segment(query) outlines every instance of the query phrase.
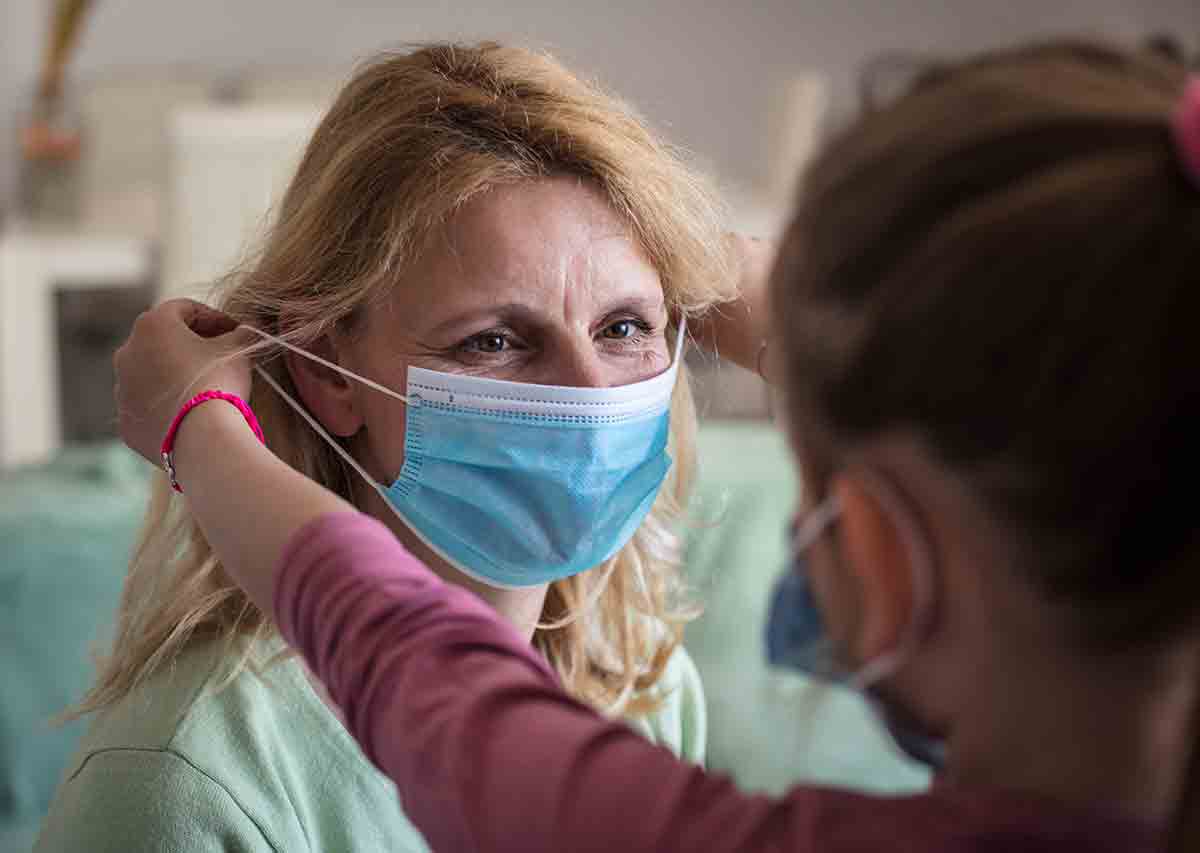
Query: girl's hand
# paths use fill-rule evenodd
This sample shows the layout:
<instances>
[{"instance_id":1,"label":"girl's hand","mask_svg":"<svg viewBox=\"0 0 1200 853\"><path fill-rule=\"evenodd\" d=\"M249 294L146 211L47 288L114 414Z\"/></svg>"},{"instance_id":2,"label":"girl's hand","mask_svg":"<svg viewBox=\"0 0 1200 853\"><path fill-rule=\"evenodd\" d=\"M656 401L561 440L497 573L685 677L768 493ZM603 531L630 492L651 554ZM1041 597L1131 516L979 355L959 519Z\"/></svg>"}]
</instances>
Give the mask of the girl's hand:
<instances>
[{"instance_id":1,"label":"girl's hand","mask_svg":"<svg viewBox=\"0 0 1200 853\"><path fill-rule=\"evenodd\" d=\"M759 372L763 344L769 334L767 282L776 247L771 243L737 234L728 234L727 238L737 264L739 297L731 302L715 306L690 329L700 346L749 370Z\"/></svg>"},{"instance_id":2,"label":"girl's hand","mask_svg":"<svg viewBox=\"0 0 1200 853\"><path fill-rule=\"evenodd\" d=\"M139 316L129 338L115 354L114 362L117 380L115 390L120 436L127 445L155 465L160 464L160 448L170 424L184 402L201 391L220 390L248 399L251 386L251 363L244 351L256 341L248 332L238 332L238 323L232 318L201 303L186 298L166 301Z\"/></svg>"}]
</instances>

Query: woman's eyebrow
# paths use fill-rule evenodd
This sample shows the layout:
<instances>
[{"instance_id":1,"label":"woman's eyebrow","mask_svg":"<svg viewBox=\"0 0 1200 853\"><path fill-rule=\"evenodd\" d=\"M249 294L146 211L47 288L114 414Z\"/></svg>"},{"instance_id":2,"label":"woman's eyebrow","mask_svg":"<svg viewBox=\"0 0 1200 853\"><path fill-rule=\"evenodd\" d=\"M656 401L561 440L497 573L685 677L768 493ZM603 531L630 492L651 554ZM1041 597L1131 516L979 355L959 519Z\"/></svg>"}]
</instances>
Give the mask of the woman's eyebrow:
<instances>
[{"instance_id":1,"label":"woman's eyebrow","mask_svg":"<svg viewBox=\"0 0 1200 853\"><path fill-rule=\"evenodd\" d=\"M473 324L485 319L510 318L521 320L537 319L539 311L528 305L516 302L509 302L500 304L481 306L465 310L454 314L445 320L437 324L431 331L435 333L448 331L459 327Z\"/></svg>"},{"instance_id":2,"label":"woman's eyebrow","mask_svg":"<svg viewBox=\"0 0 1200 853\"><path fill-rule=\"evenodd\" d=\"M626 310L650 313L665 311L665 300L660 296L656 298L650 297L628 295L616 297L609 302L600 306L596 316L604 316L622 310Z\"/></svg>"},{"instance_id":3,"label":"woman's eyebrow","mask_svg":"<svg viewBox=\"0 0 1200 853\"><path fill-rule=\"evenodd\" d=\"M443 333L489 320L502 320L546 325L554 320L542 307L520 302L509 302L499 304L480 306L455 313L429 330L434 334ZM665 311L663 297L647 297L623 294L597 306L595 316L600 318L622 310L646 313L655 313Z\"/></svg>"}]
</instances>

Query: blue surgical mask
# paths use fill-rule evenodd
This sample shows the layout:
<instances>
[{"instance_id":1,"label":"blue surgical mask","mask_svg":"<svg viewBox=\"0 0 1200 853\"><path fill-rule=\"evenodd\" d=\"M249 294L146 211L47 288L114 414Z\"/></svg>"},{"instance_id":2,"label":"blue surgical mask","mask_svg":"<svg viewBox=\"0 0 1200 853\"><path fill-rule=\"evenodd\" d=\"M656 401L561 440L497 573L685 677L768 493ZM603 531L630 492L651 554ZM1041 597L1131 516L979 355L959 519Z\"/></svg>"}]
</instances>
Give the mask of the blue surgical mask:
<instances>
[{"instance_id":1,"label":"blue surgical mask","mask_svg":"<svg viewBox=\"0 0 1200 853\"><path fill-rule=\"evenodd\" d=\"M650 380L612 388L549 386L456 375L409 366L405 396L260 331L259 335L406 403L405 459L402 469L390 485L379 483L260 367L258 372L385 500L402 522L431 550L466 575L495 587L528 587L562 579L602 564L626 544L646 517L672 464L667 452L670 404L685 333L680 327L671 368Z\"/></svg>"},{"instance_id":2,"label":"blue surgical mask","mask_svg":"<svg viewBox=\"0 0 1200 853\"><path fill-rule=\"evenodd\" d=\"M793 533L791 565L777 583L772 596L766 630L767 658L772 665L793 669L828 683L847 687L862 694L899 749L910 758L936 771L944 764L945 742L911 724L879 697L873 687L900 668L914 644L931 608L930 597L931 570L925 559L916 560L917 572L925 576L917 579L917 613L906 641L896 650L868 663L856 672L850 672L841 663L836 646L830 636L820 607L813 593L805 553L839 516L839 506L831 499L818 506Z\"/></svg>"}]
</instances>

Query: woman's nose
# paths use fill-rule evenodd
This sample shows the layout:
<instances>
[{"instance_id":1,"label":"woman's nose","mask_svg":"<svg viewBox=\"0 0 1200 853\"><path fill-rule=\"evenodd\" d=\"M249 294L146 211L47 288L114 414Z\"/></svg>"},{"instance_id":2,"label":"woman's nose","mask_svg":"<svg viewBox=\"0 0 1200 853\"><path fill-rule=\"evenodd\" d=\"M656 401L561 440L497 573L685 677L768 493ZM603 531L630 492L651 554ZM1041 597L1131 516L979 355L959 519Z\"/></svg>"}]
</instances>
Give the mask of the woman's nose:
<instances>
[{"instance_id":1,"label":"woman's nose","mask_svg":"<svg viewBox=\"0 0 1200 853\"><path fill-rule=\"evenodd\" d=\"M593 345L589 338L585 341L573 341L563 344L551 352L546 364L547 378L542 383L569 387L606 387L618 383Z\"/></svg>"}]
</instances>

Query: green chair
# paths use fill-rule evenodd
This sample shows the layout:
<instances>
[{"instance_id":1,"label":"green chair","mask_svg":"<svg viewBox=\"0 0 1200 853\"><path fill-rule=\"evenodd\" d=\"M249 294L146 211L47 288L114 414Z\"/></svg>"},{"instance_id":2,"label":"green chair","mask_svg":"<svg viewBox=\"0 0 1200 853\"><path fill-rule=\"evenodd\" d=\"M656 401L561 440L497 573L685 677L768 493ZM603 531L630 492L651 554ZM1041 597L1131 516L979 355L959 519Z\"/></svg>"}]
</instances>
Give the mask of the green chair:
<instances>
[{"instance_id":1,"label":"green chair","mask_svg":"<svg viewBox=\"0 0 1200 853\"><path fill-rule=\"evenodd\" d=\"M81 720L64 726L52 725L52 718L80 699L93 677L92 652L97 641L112 624L125 571L145 505L148 467L120 446L69 449L47 465L0 474L0 811L0 851L29 850L59 778L85 723Z\"/></svg>"}]
</instances>

